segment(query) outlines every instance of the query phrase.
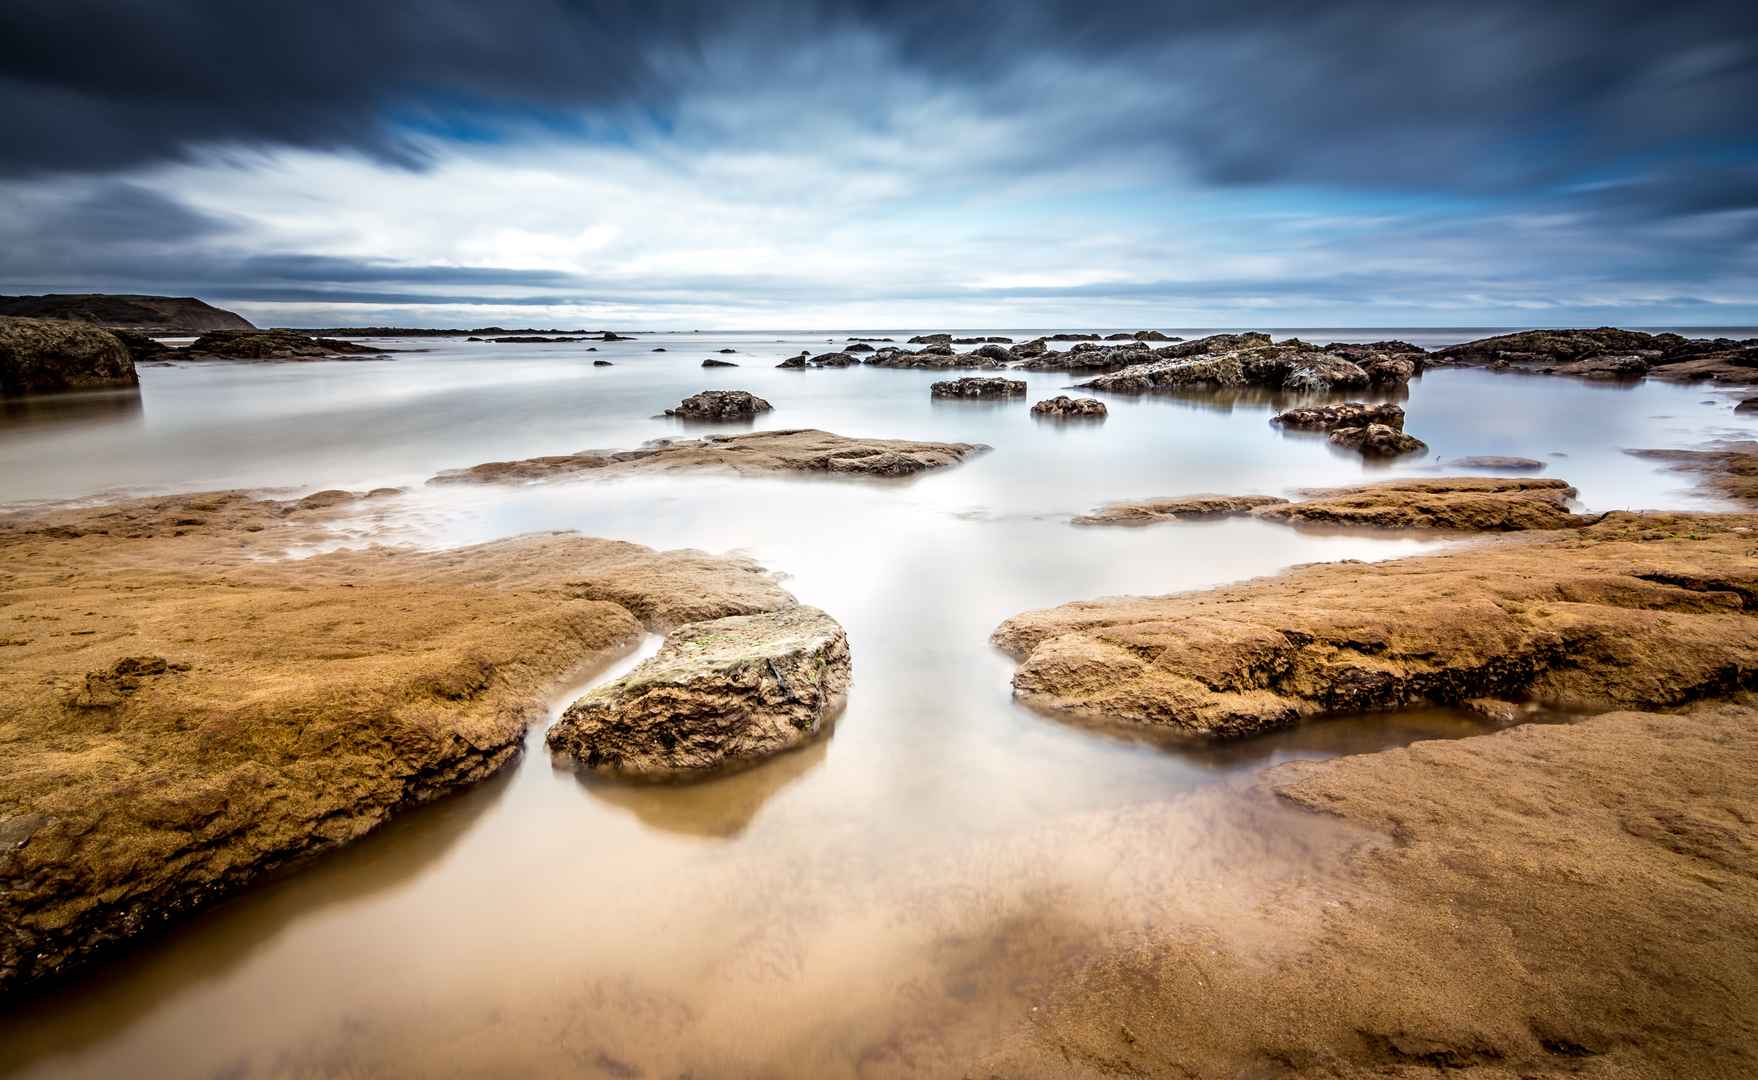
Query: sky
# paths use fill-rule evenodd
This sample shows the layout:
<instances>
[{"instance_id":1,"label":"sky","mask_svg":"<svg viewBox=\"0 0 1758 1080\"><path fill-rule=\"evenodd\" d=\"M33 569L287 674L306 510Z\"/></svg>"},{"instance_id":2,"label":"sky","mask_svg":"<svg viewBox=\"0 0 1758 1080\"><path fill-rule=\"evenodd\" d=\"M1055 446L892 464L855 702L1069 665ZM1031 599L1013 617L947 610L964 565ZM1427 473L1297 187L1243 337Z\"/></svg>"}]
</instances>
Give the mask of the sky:
<instances>
[{"instance_id":1,"label":"sky","mask_svg":"<svg viewBox=\"0 0 1758 1080\"><path fill-rule=\"evenodd\" d=\"M1237 2L725 3L498 1L7 0L0 13L0 292L134 292L199 296L266 325L541 326L627 329L1758 325L1758 3Z\"/></svg>"}]
</instances>

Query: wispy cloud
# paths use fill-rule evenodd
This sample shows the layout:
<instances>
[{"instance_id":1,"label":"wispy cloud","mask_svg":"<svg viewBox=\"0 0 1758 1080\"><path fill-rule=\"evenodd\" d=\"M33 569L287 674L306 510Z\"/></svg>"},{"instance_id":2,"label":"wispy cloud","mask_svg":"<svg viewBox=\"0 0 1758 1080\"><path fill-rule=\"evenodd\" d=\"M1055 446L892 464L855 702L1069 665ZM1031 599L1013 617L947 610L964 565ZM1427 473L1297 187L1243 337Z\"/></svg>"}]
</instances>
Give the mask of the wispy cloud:
<instances>
[{"instance_id":1,"label":"wispy cloud","mask_svg":"<svg viewBox=\"0 0 1758 1080\"><path fill-rule=\"evenodd\" d=\"M1456 5L1417 8L1359 0L1315 10L1283 4L754 4L373 3L338 17L316 5L266 7L178 0L119 11L84 0L22 1L0 9L0 100L16 123L0 161L0 283L10 290L107 289L198 293L270 322L577 320L635 325L1044 325L1054 322L1423 322L1758 320L1758 138L1745 103L1758 99L1758 16L1744 4Z\"/></svg>"}]
</instances>

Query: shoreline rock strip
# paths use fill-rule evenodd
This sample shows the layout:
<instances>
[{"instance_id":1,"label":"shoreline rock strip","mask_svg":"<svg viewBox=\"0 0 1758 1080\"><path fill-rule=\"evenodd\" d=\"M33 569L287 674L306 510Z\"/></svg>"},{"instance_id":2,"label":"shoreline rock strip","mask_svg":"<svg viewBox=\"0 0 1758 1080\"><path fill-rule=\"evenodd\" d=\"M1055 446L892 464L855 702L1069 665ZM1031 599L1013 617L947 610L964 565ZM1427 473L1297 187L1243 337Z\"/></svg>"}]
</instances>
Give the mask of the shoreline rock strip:
<instances>
[{"instance_id":1,"label":"shoreline rock strip","mask_svg":"<svg viewBox=\"0 0 1758 1080\"><path fill-rule=\"evenodd\" d=\"M657 654L620 679L588 692L571 704L545 737L550 749L601 775L640 780L696 779L751 765L817 737L845 698L851 674L848 641L840 625L817 608L796 606L769 612L688 624L673 629Z\"/></svg>"},{"instance_id":2,"label":"shoreline rock strip","mask_svg":"<svg viewBox=\"0 0 1758 1080\"><path fill-rule=\"evenodd\" d=\"M588 450L571 454L483 464L438 474L427 483L525 483L563 480L588 475L616 476L648 472L723 469L742 474L822 473L853 476L902 477L953 465L991 448L981 444L849 438L813 429L788 429L694 439L658 439L632 450Z\"/></svg>"}]
</instances>

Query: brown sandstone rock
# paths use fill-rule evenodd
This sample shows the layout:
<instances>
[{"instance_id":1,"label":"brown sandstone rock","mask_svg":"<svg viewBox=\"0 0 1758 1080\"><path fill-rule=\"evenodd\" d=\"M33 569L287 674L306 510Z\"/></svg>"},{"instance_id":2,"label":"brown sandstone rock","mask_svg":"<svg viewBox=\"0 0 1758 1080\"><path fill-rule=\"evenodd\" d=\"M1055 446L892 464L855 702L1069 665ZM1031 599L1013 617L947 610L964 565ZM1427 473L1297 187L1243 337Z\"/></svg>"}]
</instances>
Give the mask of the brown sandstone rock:
<instances>
[{"instance_id":1,"label":"brown sandstone rock","mask_svg":"<svg viewBox=\"0 0 1758 1080\"><path fill-rule=\"evenodd\" d=\"M793 599L750 562L555 533L433 553L375 547L286 562L275 558L350 500L328 493L292 504L221 493L0 518L0 639L8 644L0 674L0 829L12 840L0 850L0 992L63 971L293 861L356 839L402 810L492 774L518 752L526 725L545 714L550 692L632 646L645 629L788 607Z\"/></svg>"},{"instance_id":2,"label":"brown sandstone rock","mask_svg":"<svg viewBox=\"0 0 1758 1080\"><path fill-rule=\"evenodd\" d=\"M1390 403L1374 404L1359 402L1345 402L1325 406L1290 409L1273 417L1271 422L1287 428L1305 430L1331 431L1339 428L1364 427L1370 424L1380 424L1402 432L1406 413L1401 406Z\"/></svg>"},{"instance_id":3,"label":"brown sandstone rock","mask_svg":"<svg viewBox=\"0 0 1758 1080\"><path fill-rule=\"evenodd\" d=\"M1072 523L1078 525L1145 525L1177 520L1202 519L1242 515L1260 508L1285 504L1288 500L1276 496L1199 494L1195 495L1108 504L1088 514L1074 517Z\"/></svg>"},{"instance_id":4,"label":"brown sandstone rock","mask_svg":"<svg viewBox=\"0 0 1758 1080\"><path fill-rule=\"evenodd\" d=\"M1325 564L1300 567L1282 576L1196 594L1087 601L1020 615L1002 624L992 640L1022 662L1014 679L1015 695L1027 703L1109 721L1145 724L1204 736L1239 736L1326 715L1482 697L1522 696L1571 706L1671 707L1758 682L1758 564L1751 559L1754 517L1614 514L1588 528L1483 544L1463 551L1375 564Z\"/></svg>"},{"instance_id":5,"label":"brown sandstone rock","mask_svg":"<svg viewBox=\"0 0 1758 1080\"><path fill-rule=\"evenodd\" d=\"M726 469L743 474L802 472L897 477L949 466L990 448L984 445L848 438L817 430L795 429L693 439L659 439L633 450L600 450L506 462L493 462L439 474L428 483L516 483L574 478L587 474L610 476L652 471Z\"/></svg>"},{"instance_id":6,"label":"brown sandstone rock","mask_svg":"<svg viewBox=\"0 0 1758 1080\"><path fill-rule=\"evenodd\" d=\"M1334 445L1359 451L1363 456L1381 458L1404 456L1427 451L1427 444L1403 431L1382 423L1371 423L1361 427L1343 427L1331 431L1329 441Z\"/></svg>"}]
</instances>

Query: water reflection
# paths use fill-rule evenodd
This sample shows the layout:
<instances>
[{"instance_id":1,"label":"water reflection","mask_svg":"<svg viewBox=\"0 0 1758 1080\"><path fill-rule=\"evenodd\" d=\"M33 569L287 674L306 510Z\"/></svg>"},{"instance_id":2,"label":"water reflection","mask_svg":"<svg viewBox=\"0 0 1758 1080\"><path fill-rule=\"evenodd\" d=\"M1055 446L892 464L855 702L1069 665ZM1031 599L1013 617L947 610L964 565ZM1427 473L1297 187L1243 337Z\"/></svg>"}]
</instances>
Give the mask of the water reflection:
<instances>
[{"instance_id":1,"label":"water reflection","mask_svg":"<svg viewBox=\"0 0 1758 1080\"><path fill-rule=\"evenodd\" d=\"M687 836L728 839L742 834L771 798L825 761L832 732L827 730L811 743L739 772L691 784L642 784L604 780L559 762L554 768L574 777L588 795L603 803L629 813L647 827Z\"/></svg>"},{"instance_id":2,"label":"water reflection","mask_svg":"<svg viewBox=\"0 0 1758 1080\"><path fill-rule=\"evenodd\" d=\"M12 432L22 431L31 427L44 427L62 424L101 425L140 419L143 414L142 396L138 388L120 389L18 397L0 396L0 421Z\"/></svg>"}]
</instances>

